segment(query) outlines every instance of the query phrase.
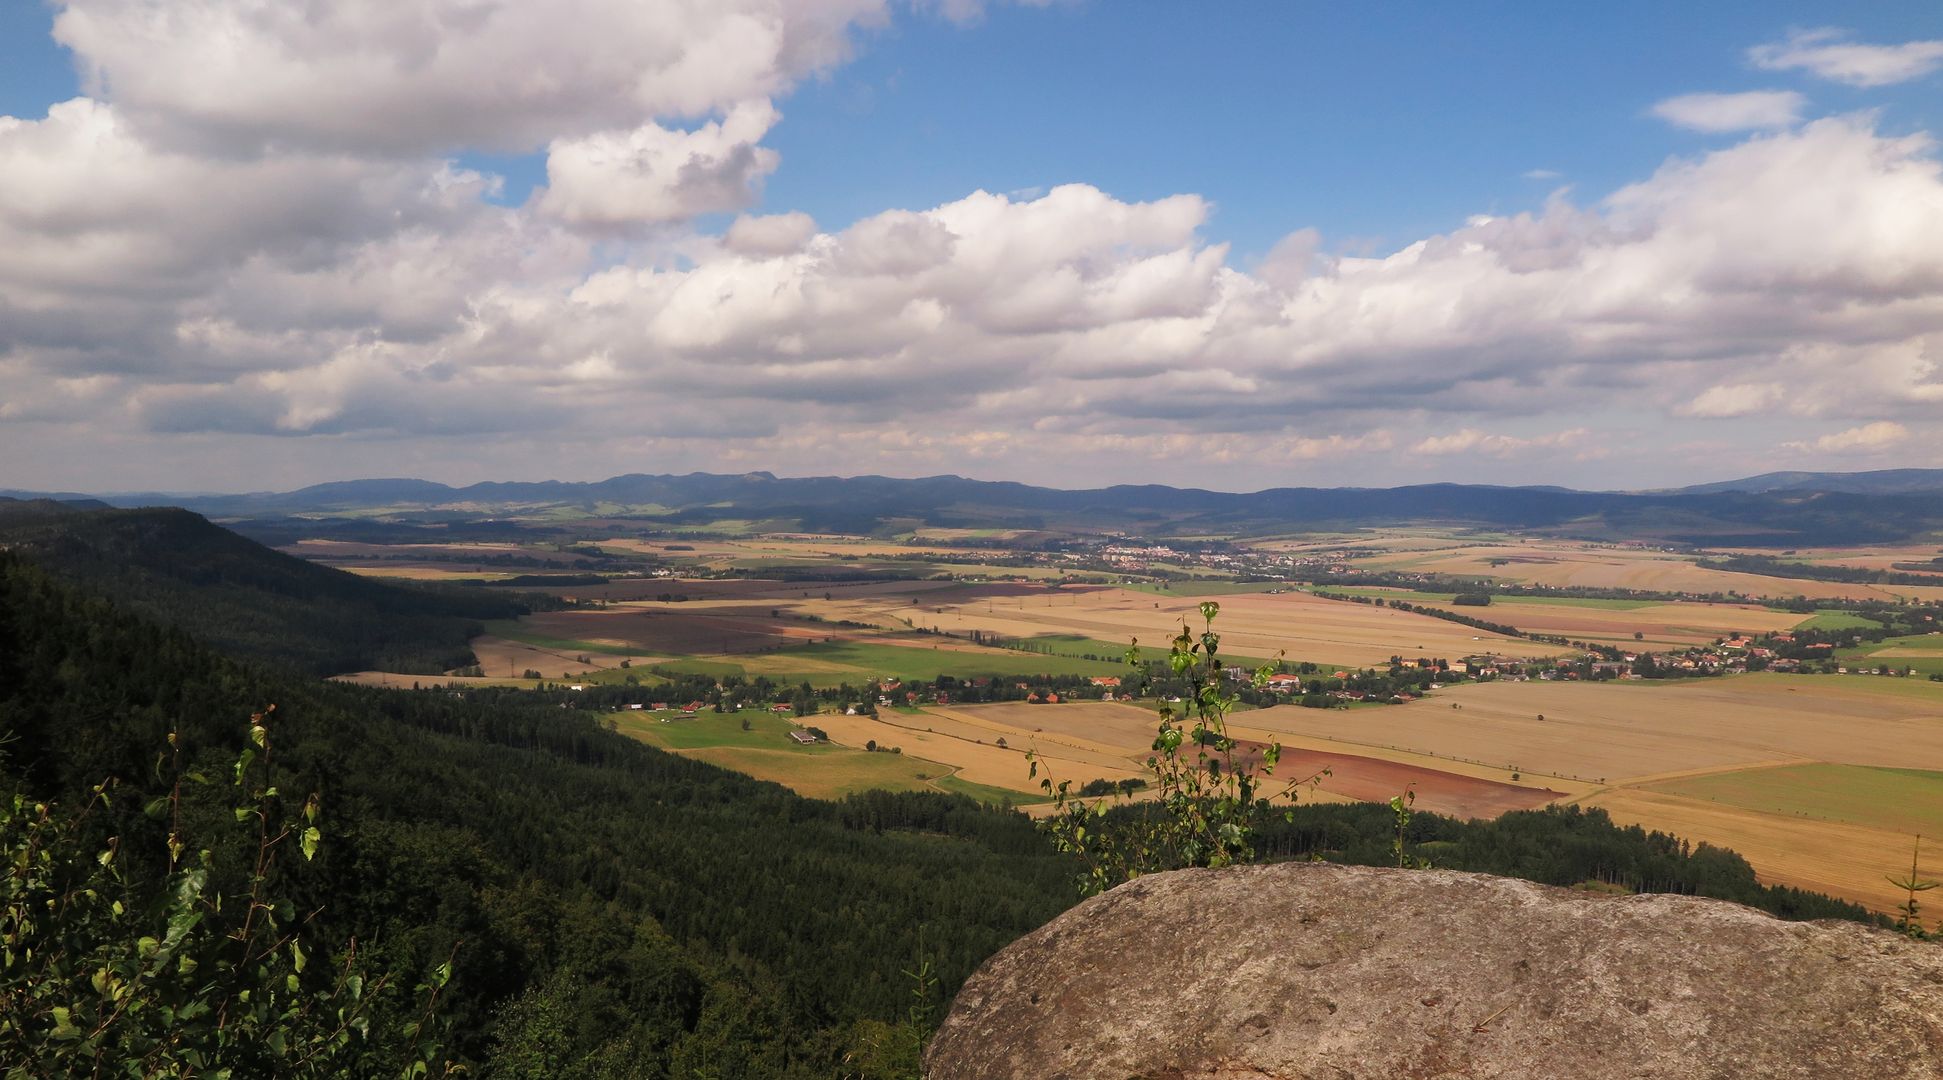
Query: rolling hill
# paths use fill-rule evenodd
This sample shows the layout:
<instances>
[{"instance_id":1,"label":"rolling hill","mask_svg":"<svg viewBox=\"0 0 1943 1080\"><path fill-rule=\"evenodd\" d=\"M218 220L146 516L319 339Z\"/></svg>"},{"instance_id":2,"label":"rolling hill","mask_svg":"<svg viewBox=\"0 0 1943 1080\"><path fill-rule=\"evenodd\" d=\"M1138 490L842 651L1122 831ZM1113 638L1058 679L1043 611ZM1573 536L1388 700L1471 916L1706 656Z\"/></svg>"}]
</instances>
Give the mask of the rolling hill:
<instances>
[{"instance_id":1,"label":"rolling hill","mask_svg":"<svg viewBox=\"0 0 1943 1080\"><path fill-rule=\"evenodd\" d=\"M482 620L513 617L528 610L531 599L456 589L434 589L382 583L278 553L181 508L97 509L50 501L0 502L0 546L19 550L56 575L157 622L184 631L228 653L322 674L404 664L409 672L435 673L473 662L467 642Z\"/></svg>"}]
</instances>

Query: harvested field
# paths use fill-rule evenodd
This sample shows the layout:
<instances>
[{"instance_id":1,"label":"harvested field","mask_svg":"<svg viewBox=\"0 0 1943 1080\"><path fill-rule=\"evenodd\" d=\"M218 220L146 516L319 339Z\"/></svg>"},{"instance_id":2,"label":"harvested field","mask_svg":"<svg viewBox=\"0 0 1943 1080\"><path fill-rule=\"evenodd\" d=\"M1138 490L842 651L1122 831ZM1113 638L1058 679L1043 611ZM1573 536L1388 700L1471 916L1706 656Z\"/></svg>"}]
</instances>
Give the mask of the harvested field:
<instances>
[{"instance_id":1,"label":"harvested field","mask_svg":"<svg viewBox=\"0 0 1943 1080\"><path fill-rule=\"evenodd\" d=\"M542 677L552 679L564 678L583 673L618 668L623 660L629 660L632 666L644 666L659 658L650 652L630 653L623 650L601 651L579 649L572 643L536 643L490 635L473 638L468 644L478 660L480 668L488 677L515 676L529 670L539 671ZM587 656L588 662L580 663L579 656Z\"/></svg>"},{"instance_id":2,"label":"harvested field","mask_svg":"<svg viewBox=\"0 0 1943 1080\"><path fill-rule=\"evenodd\" d=\"M803 755L781 750L714 747L685 751L683 755L782 785L810 798L834 799L871 790L914 791L941 790L933 781L950 774L950 767L909 755L873 754L855 750L821 755Z\"/></svg>"},{"instance_id":3,"label":"harvested field","mask_svg":"<svg viewBox=\"0 0 1943 1080\"><path fill-rule=\"evenodd\" d=\"M1785 885L1830 894L1888 913L1905 897L1886 881L1886 876L1908 871L1913 841L1912 836L1853 824L1767 813L1650 790L1629 787L1606 791L1583 800L1585 805L1605 809L1616 822L1669 832L1695 842L1703 841L1734 850L1748 860L1764 883ZM1943 844L1925 847L1919 872L1926 877L1943 879Z\"/></svg>"},{"instance_id":4,"label":"harvested field","mask_svg":"<svg viewBox=\"0 0 1943 1080\"><path fill-rule=\"evenodd\" d=\"M653 601L664 595L684 595L694 601L768 601L821 599L826 593L838 599L869 597L893 593L906 596L955 587L948 581L910 581L788 582L750 578L712 579L664 578L618 578L599 585L549 587L544 591L582 600L633 601Z\"/></svg>"},{"instance_id":5,"label":"harvested field","mask_svg":"<svg viewBox=\"0 0 1943 1080\"><path fill-rule=\"evenodd\" d=\"M1457 657L1486 650L1523 655L1552 655L1564 650L1411 613L1374 606L1326 600L1301 592L1274 594L1236 594L1222 597L1218 623L1224 653L1231 656L1266 658L1285 651L1289 658L1356 667L1386 665L1391 655ZM979 633L1019 639L1068 634L1121 646L1133 637L1148 645L1164 646L1186 619L1198 633L1200 597L1163 595L1109 587L1060 588L961 586L946 595L901 598L889 595L859 606L871 622L914 625L959 634Z\"/></svg>"},{"instance_id":6,"label":"harvested field","mask_svg":"<svg viewBox=\"0 0 1943 1080\"><path fill-rule=\"evenodd\" d=\"M1943 570L1904 570L1898 564L1927 564L1942 555L1943 550L1933 543L1927 544L1895 545L1854 548L1801 548L1786 556L1789 561L1821 566L1837 566L1864 569L1935 574L1939 584L1943 584ZM1770 556L1776 554L1771 550L1749 549L1732 549L1733 553Z\"/></svg>"},{"instance_id":7,"label":"harvested field","mask_svg":"<svg viewBox=\"0 0 1943 1080\"><path fill-rule=\"evenodd\" d=\"M511 576L508 572L497 570L456 569L449 565L425 565L388 562L367 564L336 563L335 568L366 577L424 581L485 581L496 580Z\"/></svg>"},{"instance_id":8,"label":"harvested field","mask_svg":"<svg viewBox=\"0 0 1943 1080\"><path fill-rule=\"evenodd\" d=\"M1416 792L1416 808L1463 819L1493 819L1508 811L1538 807L1563 796L1561 791L1495 781L1365 756L1317 750L1285 747L1276 774L1284 778L1304 778L1329 768L1331 774L1317 781L1320 788L1356 801L1385 802L1410 788Z\"/></svg>"},{"instance_id":9,"label":"harvested field","mask_svg":"<svg viewBox=\"0 0 1943 1080\"><path fill-rule=\"evenodd\" d=\"M1510 625L1527 632L1554 635L1624 647L1651 649L1709 643L1733 632L1753 633L1786 630L1802 622L1805 616L1748 605L1700 603L1649 604L1621 609L1558 603L1528 603L1506 596L1485 607L1461 607L1443 603L1432 605L1454 612Z\"/></svg>"},{"instance_id":10,"label":"harvested field","mask_svg":"<svg viewBox=\"0 0 1943 1080\"><path fill-rule=\"evenodd\" d=\"M986 732L1017 737L1037 738L1046 743L1063 742L1097 748L1117 755L1122 759L1144 761L1154 739L1158 717L1154 705L1114 702L1078 702L1055 705L1008 703L927 709L925 713L977 726Z\"/></svg>"},{"instance_id":11,"label":"harvested field","mask_svg":"<svg viewBox=\"0 0 1943 1080\"><path fill-rule=\"evenodd\" d=\"M628 537L616 537L593 542L601 548L634 552L679 560L801 559L822 560L844 557L888 557L904 555L964 556L972 550L958 547L890 542L863 538L828 535L792 535L733 540L703 538L680 540L639 539Z\"/></svg>"},{"instance_id":12,"label":"harvested field","mask_svg":"<svg viewBox=\"0 0 1943 1080\"><path fill-rule=\"evenodd\" d=\"M1636 589L1645 591L1738 594L1750 597L1894 600L1899 595L1943 599L1943 586L1876 586L1767 576L1706 569L1684 555L1618 546L1547 541L1502 544L1454 546L1437 551L1407 551L1356 560L1358 569L1475 576L1536 585Z\"/></svg>"},{"instance_id":13,"label":"harvested field","mask_svg":"<svg viewBox=\"0 0 1943 1080\"><path fill-rule=\"evenodd\" d=\"M1055 779L1072 780L1077 785L1096 778L1115 780L1146 778L1146 771L1117 748L1070 738L1035 741L1033 732L1013 730L1009 736L990 726L961 719L973 710L954 710L949 714L885 712L881 718L822 715L815 722L837 742L858 748L871 741L954 766L962 779L987 786L1037 794L1040 790L1023 755L1035 747L1045 758ZM1005 737L1008 747L998 747L997 739Z\"/></svg>"},{"instance_id":14,"label":"harvested field","mask_svg":"<svg viewBox=\"0 0 1943 1080\"><path fill-rule=\"evenodd\" d=\"M1037 792L1036 782L1029 779L1024 750L1035 749L1045 761L1041 773L1079 785L1093 779L1151 778L1145 767L1158 718L1151 706L1101 702L1040 706L1012 704L925 709L921 714L889 713L879 718L825 716L816 721L838 742L859 747L867 740L904 749L958 767L963 778L995 787ZM1393 760L1312 743L1285 746L1278 777L1297 781L1328 767L1333 773L1318 783L1322 801L1386 801L1414 784L1420 809L1462 817L1494 817L1506 811L1542 805L1568 793L1540 785L1507 783L1504 772L1471 768L1470 774L1437 767L1422 760ZM1236 723L1275 712L1309 711L1286 709L1236 713ZM1235 728L1238 735L1253 737L1253 729ZM1315 799L1319 793L1304 789L1302 799Z\"/></svg>"},{"instance_id":15,"label":"harvested field","mask_svg":"<svg viewBox=\"0 0 1943 1080\"><path fill-rule=\"evenodd\" d=\"M1695 769L1762 763L1822 761L1898 767L1943 768L1943 685L1926 684L1934 693L1906 680L1854 680L1825 677L1754 675L1663 683L1497 683L1456 685L1423 702L1383 710L1268 710L1242 719L1253 727L1272 723L1296 733L1518 767L1527 772L1613 782ZM1875 687L1876 681L1903 685Z\"/></svg>"}]
</instances>

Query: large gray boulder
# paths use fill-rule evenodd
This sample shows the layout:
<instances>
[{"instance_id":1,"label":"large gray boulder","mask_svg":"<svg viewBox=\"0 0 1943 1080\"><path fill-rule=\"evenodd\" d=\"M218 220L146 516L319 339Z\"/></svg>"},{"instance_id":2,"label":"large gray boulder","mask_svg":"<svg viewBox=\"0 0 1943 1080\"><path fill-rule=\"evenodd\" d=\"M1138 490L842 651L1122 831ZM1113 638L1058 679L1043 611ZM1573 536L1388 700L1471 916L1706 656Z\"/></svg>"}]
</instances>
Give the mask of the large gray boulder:
<instances>
[{"instance_id":1,"label":"large gray boulder","mask_svg":"<svg viewBox=\"0 0 1943 1080\"><path fill-rule=\"evenodd\" d=\"M1477 874L1292 863L1152 875L1093 898L994 956L963 986L925 1058L928 1080L1267 1080L1370 1078L1895 1078L1943 1077L1943 947L1848 923L1787 923L1733 903L1666 895L1610 896Z\"/></svg>"}]
</instances>

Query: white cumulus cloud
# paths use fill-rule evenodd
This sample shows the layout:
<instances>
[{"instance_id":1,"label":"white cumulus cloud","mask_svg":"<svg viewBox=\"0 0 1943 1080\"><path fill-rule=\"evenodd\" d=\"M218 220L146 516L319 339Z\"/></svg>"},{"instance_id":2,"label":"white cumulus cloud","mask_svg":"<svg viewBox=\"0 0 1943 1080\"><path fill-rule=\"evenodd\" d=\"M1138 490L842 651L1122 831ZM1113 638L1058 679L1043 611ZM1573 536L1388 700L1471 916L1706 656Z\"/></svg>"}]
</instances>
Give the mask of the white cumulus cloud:
<instances>
[{"instance_id":1,"label":"white cumulus cloud","mask_svg":"<svg viewBox=\"0 0 1943 1080\"><path fill-rule=\"evenodd\" d=\"M609 132L553 141L547 156L548 186L538 201L541 212L576 225L605 226L646 225L688 220L699 215L740 209L756 201L763 179L777 167L779 154L758 144L778 118L768 101L737 105L721 120L690 131L670 130L652 122L629 131Z\"/></svg>"},{"instance_id":2,"label":"white cumulus cloud","mask_svg":"<svg viewBox=\"0 0 1943 1080\"><path fill-rule=\"evenodd\" d=\"M62 0L54 37L80 57L91 94L108 97L141 127L177 141L237 151L306 148L385 154L445 153L461 148L527 150L558 140L633 129L657 120L704 117L785 93L797 80L849 58L853 28L883 23L888 0L552 0L546 3L482 3L477 0L334 0L326 4L267 3L262 0L198 0L189 4L147 0Z\"/></svg>"}]
</instances>

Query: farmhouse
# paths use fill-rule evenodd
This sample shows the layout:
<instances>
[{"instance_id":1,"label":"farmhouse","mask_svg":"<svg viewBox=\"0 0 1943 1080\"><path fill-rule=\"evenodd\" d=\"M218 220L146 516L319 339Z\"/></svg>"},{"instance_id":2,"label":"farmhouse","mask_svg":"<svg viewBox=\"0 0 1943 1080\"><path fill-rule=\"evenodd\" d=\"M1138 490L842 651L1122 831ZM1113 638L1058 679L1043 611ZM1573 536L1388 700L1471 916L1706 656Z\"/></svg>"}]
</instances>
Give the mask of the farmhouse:
<instances>
[{"instance_id":1,"label":"farmhouse","mask_svg":"<svg viewBox=\"0 0 1943 1080\"><path fill-rule=\"evenodd\" d=\"M810 732L801 730L789 731L789 737L795 742L802 745L813 745L820 741L816 735Z\"/></svg>"}]
</instances>

